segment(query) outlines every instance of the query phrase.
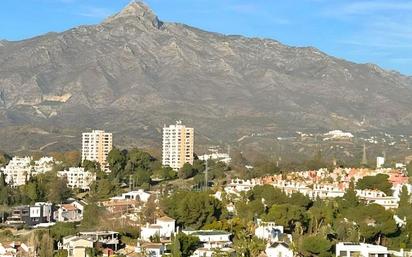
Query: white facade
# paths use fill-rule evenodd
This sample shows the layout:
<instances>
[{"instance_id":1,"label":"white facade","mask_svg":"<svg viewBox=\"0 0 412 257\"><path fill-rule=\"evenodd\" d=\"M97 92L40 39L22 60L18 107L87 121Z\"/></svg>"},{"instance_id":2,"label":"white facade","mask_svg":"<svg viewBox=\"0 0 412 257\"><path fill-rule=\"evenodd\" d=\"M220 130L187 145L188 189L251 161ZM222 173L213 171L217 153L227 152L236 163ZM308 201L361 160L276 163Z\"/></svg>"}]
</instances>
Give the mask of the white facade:
<instances>
[{"instance_id":1,"label":"white facade","mask_svg":"<svg viewBox=\"0 0 412 257\"><path fill-rule=\"evenodd\" d=\"M58 172L58 176L61 177L65 177L67 180L67 186L71 188L78 188L84 190L90 190L90 186L92 182L96 180L96 175L90 172L84 170L84 168L80 167L70 167L69 170L61 171Z\"/></svg>"},{"instance_id":2,"label":"white facade","mask_svg":"<svg viewBox=\"0 0 412 257\"><path fill-rule=\"evenodd\" d=\"M276 225L275 222L263 222L260 220L258 220L258 224L255 230L255 235L257 238L265 240L270 242L274 242L280 235L284 233L284 227L282 226Z\"/></svg>"},{"instance_id":3,"label":"white facade","mask_svg":"<svg viewBox=\"0 0 412 257\"><path fill-rule=\"evenodd\" d=\"M107 133L101 130L94 130L89 133L82 133L82 161L86 160L98 162L101 166L102 170L108 171L107 157L109 153L112 149L112 133Z\"/></svg>"},{"instance_id":4,"label":"white facade","mask_svg":"<svg viewBox=\"0 0 412 257\"><path fill-rule=\"evenodd\" d=\"M389 256L389 252L387 248L383 246L377 245L368 244L360 243L342 243L344 242L336 244L336 256L339 257L349 257L353 256L358 255L362 257L387 257Z\"/></svg>"},{"instance_id":5,"label":"white facade","mask_svg":"<svg viewBox=\"0 0 412 257\"><path fill-rule=\"evenodd\" d=\"M141 189L138 190L125 193L124 193L120 196L113 197L110 199L115 201L118 200L138 200L146 204L152 194L148 193Z\"/></svg>"},{"instance_id":6,"label":"white facade","mask_svg":"<svg viewBox=\"0 0 412 257\"><path fill-rule=\"evenodd\" d=\"M32 171L32 165L31 167L32 158L30 157L13 157L12 159L5 168L2 168L5 178L5 182L10 185L13 186L18 186L25 185L26 181L29 179Z\"/></svg>"},{"instance_id":7,"label":"white facade","mask_svg":"<svg viewBox=\"0 0 412 257\"><path fill-rule=\"evenodd\" d=\"M376 164L376 166L378 169L383 167L385 163L385 158L383 157L377 157Z\"/></svg>"},{"instance_id":8,"label":"white facade","mask_svg":"<svg viewBox=\"0 0 412 257\"><path fill-rule=\"evenodd\" d=\"M293 252L290 248L286 243L275 243L271 245L270 245L266 248L265 252L268 257L292 257L294 256Z\"/></svg>"},{"instance_id":9,"label":"white facade","mask_svg":"<svg viewBox=\"0 0 412 257\"><path fill-rule=\"evenodd\" d=\"M9 164L4 168L2 170L5 176L5 182L12 186L20 186L25 184L28 179L39 174L48 172L52 170L55 163L53 157L43 157L36 161L33 161L32 157L13 157Z\"/></svg>"},{"instance_id":10,"label":"white facade","mask_svg":"<svg viewBox=\"0 0 412 257\"><path fill-rule=\"evenodd\" d=\"M231 158L228 153L223 153L213 152L215 153L207 154L206 154L198 156L199 160L205 161L210 159L211 160L212 160L225 163L226 164L230 164L231 160Z\"/></svg>"},{"instance_id":11,"label":"white facade","mask_svg":"<svg viewBox=\"0 0 412 257\"><path fill-rule=\"evenodd\" d=\"M51 172L55 163L55 162L53 157L43 157L36 161L34 161L34 166L32 170L32 174L30 175L34 176L41 173Z\"/></svg>"},{"instance_id":12,"label":"white facade","mask_svg":"<svg viewBox=\"0 0 412 257\"><path fill-rule=\"evenodd\" d=\"M150 241L150 238L156 236L156 235L162 238L171 238L172 236L175 232L175 220L169 217L162 217L157 219L155 224L148 224L144 227L141 228L141 239L145 241Z\"/></svg>"},{"instance_id":13,"label":"white facade","mask_svg":"<svg viewBox=\"0 0 412 257\"><path fill-rule=\"evenodd\" d=\"M163 166L168 166L176 170L182 168L185 163L193 164L194 133L194 128L189 128L182 124L179 120L176 125L172 125L163 128L162 157L162 162Z\"/></svg>"}]
</instances>

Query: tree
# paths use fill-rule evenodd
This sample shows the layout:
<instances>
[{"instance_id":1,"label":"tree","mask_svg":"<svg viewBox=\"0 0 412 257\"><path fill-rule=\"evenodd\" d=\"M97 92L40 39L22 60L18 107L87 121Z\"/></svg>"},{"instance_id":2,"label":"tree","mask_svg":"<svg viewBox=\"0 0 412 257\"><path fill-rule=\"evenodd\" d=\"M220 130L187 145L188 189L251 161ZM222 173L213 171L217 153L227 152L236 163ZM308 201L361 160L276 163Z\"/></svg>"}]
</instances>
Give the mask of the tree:
<instances>
[{"instance_id":1,"label":"tree","mask_svg":"<svg viewBox=\"0 0 412 257\"><path fill-rule=\"evenodd\" d=\"M411 217L412 215L411 197L406 186L403 186L401 191L400 194L399 206L397 210L397 215L402 219L405 217Z\"/></svg>"},{"instance_id":2,"label":"tree","mask_svg":"<svg viewBox=\"0 0 412 257\"><path fill-rule=\"evenodd\" d=\"M304 256L318 256L323 255L328 252L331 248L332 247L332 243L321 235L315 235L313 236L308 236L304 237L301 244L300 251Z\"/></svg>"},{"instance_id":3,"label":"tree","mask_svg":"<svg viewBox=\"0 0 412 257\"><path fill-rule=\"evenodd\" d=\"M162 205L166 213L170 216L176 219L178 225L195 229L198 229L219 219L222 213L222 205L220 201L215 198L210 196L208 192L195 192L179 191L162 200Z\"/></svg>"},{"instance_id":4,"label":"tree","mask_svg":"<svg viewBox=\"0 0 412 257\"><path fill-rule=\"evenodd\" d=\"M243 230L238 234L234 241L234 247L238 256L248 257L252 257L259 256L259 255L265 248L265 242L252 235L249 231Z\"/></svg>"},{"instance_id":5,"label":"tree","mask_svg":"<svg viewBox=\"0 0 412 257\"><path fill-rule=\"evenodd\" d=\"M5 177L3 173L4 172L0 172L0 205L6 205L6 207L9 203L9 190L8 186L7 186L5 181Z\"/></svg>"},{"instance_id":6,"label":"tree","mask_svg":"<svg viewBox=\"0 0 412 257\"><path fill-rule=\"evenodd\" d=\"M117 148L113 148L109 153L107 159L110 169L113 174L111 175L114 177L118 177L119 174L124 170L126 163L127 158L126 157L126 151L121 151Z\"/></svg>"},{"instance_id":7,"label":"tree","mask_svg":"<svg viewBox=\"0 0 412 257\"><path fill-rule=\"evenodd\" d=\"M88 204L90 205L85 206L84 210L83 219L81 223L81 227L88 229L91 229L96 228L100 226L101 217L102 217L104 213L104 209L96 204L94 203Z\"/></svg>"},{"instance_id":8,"label":"tree","mask_svg":"<svg viewBox=\"0 0 412 257\"><path fill-rule=\"evenodd\" d=\"M191 164L187 163L185 163L181 169L180 169L178 174L179 178L183 179L187 179L192 177L196 175L197 171L195 170Z\"/></svg>"},{"instance_id":9,"label":"tree","mask_svg":"<svg viewBox=\"0 0 412 257\"><path fill-rule=\"evenodd\" d=\"M57 222L55 225L50 228L50 233L54 240L57 241L61 241L63 237L76 234L77 231L76 226L74 223L67 223Z\"/></svg>"},{"instance_id":10,"label":"tree","mask_svg":"<svg viewBox=\"0 0 412 257\"><path fill-rule=\"evenodd\" d=\"M356 187L359 189L363 190L367 189L374 190L379 190L383 192L387 195L391 195L392 193L392 185L388 180L389 176L385 174L379 174L375 176L366 176L360 179L357 183Z\"/></svg>"},{"instance_id":11,"label":"tree","mask_svg":"<svg viewBox=\"0 0 412 257\"><path fill-rule=\"evenodd\" d=\"M284 204L280 205L273 205L270 209L268 213L264 218L268 221L273 221L288 228L289 228L290 231L293 231L296 222L302 222L300 223L305 224L307 223L307 219L305 211L305 209L291 204Z\"/></svg>"},{"instance_id":12,"label":"tree","mask_svg":"<svg viewBox=\"0 0 412 257\"><path fill-rule=\"evenodd\" d=\"M144 221L151 224L155 223L157 208L156 201L156 197L153 195L151 195L148 200L143 209Z\"/></svg>"},{"instance_id":13,"label":"tree","mask_svg":"<svg viewBox=\"0 0 412 257\"><path fill-rule=\"evenodd\" d=\"M345 193L343 197L343 208L351 208L355 207L359 205L359 199L357 196L357 194L355 188L354 181L352 180L349 185L349 187L347 191Z\"/></svg>"},{"instance_id":14,"label":"tree","mask_svg":"<svg viewBox=\"0 0 412 257\"><path fill-rule=\"evenodd\" d=\"M54 250L53 241L51 237L50 237L48 233L43 233L43 236L42 234L41 239L39 247L39 257L48 257L53 256L53 248Z\"/></svg>"},{"instance_id":15,"label":"tree","mask_svg":"<svg viewBox=\"0 0 412 257\"><path fill-rule=\"evenodd\" d=\"M171 250L172 248L172 256L175 257L180 257L178 256L184 257L188 257L192 255L195 250L199 247L200 243L199 238L194 236L183 234L185 233L178 233L175 237L172 243Z\"/></svg>"},{"instance_id":16,"label":"tree","mask_svg":"<svg viewBox=\"0 0 412 257\"><path fill-rule=\"evenodd\" d=\"M57 203L61 203L65 200L72 196L72 191L67 186L67 179L65 178L60 178L56 177L54 183L50 183L48 192L47 193L47 200L51 202L57 204Z\"/></svg>"}]
</instances>

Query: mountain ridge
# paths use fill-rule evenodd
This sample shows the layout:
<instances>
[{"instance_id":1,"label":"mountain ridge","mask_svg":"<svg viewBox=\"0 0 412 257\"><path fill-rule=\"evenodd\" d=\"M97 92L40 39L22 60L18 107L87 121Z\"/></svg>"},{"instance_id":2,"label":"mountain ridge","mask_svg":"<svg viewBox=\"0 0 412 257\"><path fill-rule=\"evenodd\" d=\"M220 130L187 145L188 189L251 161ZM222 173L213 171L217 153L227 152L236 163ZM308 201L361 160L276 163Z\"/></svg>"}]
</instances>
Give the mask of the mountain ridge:
<instances>
[{"instance_id":1,"label":"mountain ridge","mask_svg":"<svg viewBox=\"0 0 412 257\"><path fill-rule=\"evenodd\" d=\"M17 140L5 139L0 145L5 150L30 149L59 140L64 148L76 147L80 143L64 136L75 136L85 129L96 128L111 130L118 134L118 144L126 146L132 144L159 145L160 129L164 125L182 119L197 129L201 145L219 142L235 143L238 138L251 133L262 133L271 138L280 133L308 130L342 129L354 132L399 128L406 132L412 121L411 109L412 78L368 64L358 64L330 56L313 47L289 47L273 39L251 38L209 32L179 23L162 22L144 3L133 1L120 12L104 20L101 24L76 27L60 33L52 33L20 41L7 42L0 49L0 132ZM42 136L37 140L32 139L35 134L23 135L27 126L49 131L49 138ZM18 128L14 134L9 128Z\"/></svg>"}]
</instances>

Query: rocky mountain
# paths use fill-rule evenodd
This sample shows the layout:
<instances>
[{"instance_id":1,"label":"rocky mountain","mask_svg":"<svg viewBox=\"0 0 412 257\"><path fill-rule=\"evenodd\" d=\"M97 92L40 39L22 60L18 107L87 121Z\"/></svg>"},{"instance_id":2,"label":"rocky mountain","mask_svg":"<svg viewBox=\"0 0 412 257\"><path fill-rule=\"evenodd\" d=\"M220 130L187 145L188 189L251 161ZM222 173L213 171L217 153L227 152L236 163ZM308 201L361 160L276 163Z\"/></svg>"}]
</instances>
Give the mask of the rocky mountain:
<instances>
[{"instance_id":1,"label":"rocky mountain","mask_svg":"<svg viewBox=\"0 0 412 257\"><path fill-rule=\"evenodd\" d=\"M82 26L60 33L52 33L18 42L0 41L0 148L7 151L67 149L79 146L80 131L93 128L106 129L115 133L115 143L122 146L160 144L160 130L164 124L172 123L178 119L195 127L199 144L232 143L245 136L256 133L271 138L280 133L299 131L323 131L333 129L342 129L350 131L394 130L408 133L412 120L412 79L395 72L387 71L370 64L357 64L329 56L312 47L302 48L286 46L274 40L225 35L203 31L186 25L161 21L146 5L140 2L132 2L119 13L94 26Z\"/></svg>"}]
</instances>

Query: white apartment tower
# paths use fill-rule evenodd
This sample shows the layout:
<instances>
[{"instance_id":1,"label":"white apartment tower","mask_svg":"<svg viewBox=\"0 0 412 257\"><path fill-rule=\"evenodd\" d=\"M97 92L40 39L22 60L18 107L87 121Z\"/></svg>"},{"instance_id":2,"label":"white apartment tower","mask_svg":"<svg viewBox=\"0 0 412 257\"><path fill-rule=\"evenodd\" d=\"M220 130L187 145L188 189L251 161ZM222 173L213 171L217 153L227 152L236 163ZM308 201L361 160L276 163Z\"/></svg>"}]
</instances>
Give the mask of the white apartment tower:
<instances>
[{"instance_id":1,"label":"white apartment tower","mask_svg":"<svg viewBox=\"0 0 412 257\"><path fill-rule=\"evenodd\" d=\"M94 130L89 133L82 133L82 160L94 161L98 162L103 170L108 171L107 157L109 153L112 149L112 133L107 133L104 131L98 130Z\"/></svg>"},{"instance_id":2,"label":"white apartment tower","mask_svg":"<svg viewBox=\"0 0 412 257\"><path fill-rule=\"evenodd\" d=\"M162 162L163 166L168 166L176 170L182 168L185 163L193 164L194 133L194 129L186 127L181 121L177 121L175 125L171 125L163 128L163 139Z\"/></svg>"}]
</instances>

